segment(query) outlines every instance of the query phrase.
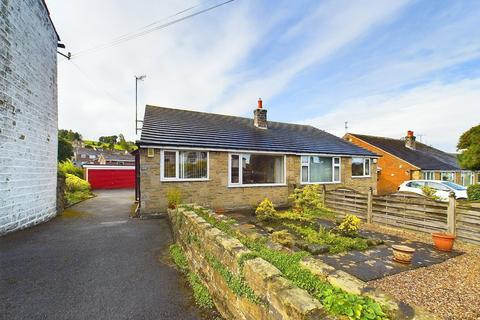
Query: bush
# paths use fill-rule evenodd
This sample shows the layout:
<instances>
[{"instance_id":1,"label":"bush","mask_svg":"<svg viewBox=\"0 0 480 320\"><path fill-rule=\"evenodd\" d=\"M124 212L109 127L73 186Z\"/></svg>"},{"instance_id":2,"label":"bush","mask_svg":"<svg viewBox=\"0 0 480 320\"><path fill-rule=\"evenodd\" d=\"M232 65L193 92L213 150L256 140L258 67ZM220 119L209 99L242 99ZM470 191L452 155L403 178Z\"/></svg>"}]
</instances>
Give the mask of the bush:
<instances>
[{"instance_id":1,"label":"bush","mask_svg":"<svg viewBox=\"0 0 480 320\"><path fill-rule=\"evenodd\" d=\"M259 221L271 220L275 218L276 212L276 211L272 202L267 198L265 198L257 207L255 213Z\"/></svg>"},{"instance_id":2,"label":"bush","mask_svg":"<svg viewBox=\"0 0 480 320\"><path fill-rule=\"evenodd\" d=\"M289 196L289 199L293 201L295 208L304 212L311 212L317 211L323 209L323 203L321 193L320 185L308 185L303 188L296 188L293 194Z\"/></svg>"},{"instance_id":3,"label":"bush","mask_svg":"<svg viewBox=\"0 0 480 320\"><path fill-rule=\"evenodd\" d=\"M479 200L480 200L480 184L474 184L476 185L471 185L467 187L468 200L474 201Z\"/></svg>"},{"instance_id":4,"label":"bush","mask_svg":"<svg viewBox=\"0 0 480 320\"><path fill-rule=\"evenodd\" d=\"M82 179L84 178L83 174L83 170L80 168L75 166L71 160L65 160L67 161L60 162L58 165L58 171L63 173L66 174L71 174L76 176Z\"/></svg>"},{"instance_id":5,"label":"bush","mask_svg":"<svg viewBox=\"0 0 480 320\"><path fill-rule=\"evenodd\" d=\"M90 191L90 184L86 181L72 174L67 173L66 176L66 191L69 192L75 192L79 191L88 192Z\"/></svg>"},{"instance_id":6,"label":"bush","mask_svg":"<svg viewBox=\"0 0 480 320\"><path fill-rule=\"evenodd\" d=\"M271 234L271 237L272 241L278 243L287 247L292 247L294 244L294 237L286 230L282 230L280 231L276 231Z\"/></svg>"},{"instance_id":7,"label":"bush","mask_svg":"<svg viewBox=\"0 0 480 320\"><path fill-rule=\"evenodd\" d=\"M361 220L356 216L351 214L347 214L344 218L338 227L338 229L342 235L351 237L356 236L360 227Z\"/></svg>"},{"instance_id":8,"label":"bush","mask_svg":"<svg viewBox=\"0 0 480 320\"><path fill-rule=\"evenodd\" d=\"M171 208L176 208L179 203L180 205L181 201L181 191L177 188L173 188L168 190L166 195L167 197L168 207Z\"/></svg>"}]
</instances>

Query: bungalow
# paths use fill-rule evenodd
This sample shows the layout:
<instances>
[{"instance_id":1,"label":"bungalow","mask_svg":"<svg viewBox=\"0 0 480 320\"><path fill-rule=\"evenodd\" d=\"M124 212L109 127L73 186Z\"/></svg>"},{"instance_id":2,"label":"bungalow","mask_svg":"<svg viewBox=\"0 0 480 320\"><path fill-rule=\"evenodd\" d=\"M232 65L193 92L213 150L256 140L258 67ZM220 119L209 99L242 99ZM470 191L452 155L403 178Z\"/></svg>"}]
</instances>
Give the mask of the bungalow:
<instances>
[{"instance_id":1,"label":"bungalow","mask_svg":"<svg viewBox=\"0 0 480 320\"><path fill-rule=\"evenodd\" d=\"M456 156L416 141L413 131L408 131L405 139L396 139L384 137L347 133L343 139L383 156L378 160L378 193L383 194L395 192L401 183L407 180L416 180L420 179L429 180L446 180L460 184L465 186L479 182L478 177L478 173L466 170L462 170L457 161Z\"/></svg>"},{"instance_id":2,"label":"bungalow","mask_svg":"<svg viewBox=\"0 0 480 320\"><path fill-rule=\"evenodd\" d=\"M330 188L346 186L366 191L370 188L376 189L376 171L377 154L356 146L335 136L311 126L267 121L267 111L259 100L253 119L240 117L151 106L146 106L141 138L137 143L139 149L137 153L137 195L142 213L163 212L167 206L167 195L170 190L179 190L183 201L196 203L216 208L232 209L252 207L268 196L276 205L284 205L288 203L288 196L295 187L308 184L323 184Z\"/></svg>"}]
</instances>

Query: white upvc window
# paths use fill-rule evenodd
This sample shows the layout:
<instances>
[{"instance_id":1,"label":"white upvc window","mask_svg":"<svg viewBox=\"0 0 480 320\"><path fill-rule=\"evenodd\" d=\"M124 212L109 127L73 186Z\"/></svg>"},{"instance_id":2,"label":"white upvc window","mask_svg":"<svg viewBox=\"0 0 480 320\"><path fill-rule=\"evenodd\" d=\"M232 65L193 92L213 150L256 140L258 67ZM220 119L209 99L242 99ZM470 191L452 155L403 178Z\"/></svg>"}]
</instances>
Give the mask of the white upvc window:
<instances>
[{"instance_id":1,"label":"white upvc window","mask_svg":"<svg viewBox=\"0 0 480 320\"><path fill-rule=\"evenodd\" d=\"M315 155L302 155L301 158L301 172L300 170L301 182L303 184L333 183L339 183L341 180L341 161L340 157L319 156Z\"/></svg>"},{"instance_id":2,"label":"white upvc window","mask_svg":"<svg viewBox=\"0 0 480 320\"><path fill-rule=\"evenodd\" d=\"M160 165L160 176L162 181L204 181L209 179L209 153L206 151L184 150L161 150Z\"/></svg>"},{"instance_id":3,"label":"white upvc window","mask_svg":"<svg viewBox=\"0 0 480 320\"><path fill-rule=\"evenodd\" d=\"M463 171L461 174L461 182L463 186L468 186L474 183L474 173L471 171Z\"/></svg>"},{"instance_id":4,"label":"white upvc window","mask_svg":"<svg viewBox=\"0 0 480 320\"><path fill-rule=\"evenodd\" d=\"M435 180L435 171L422 171L422 176L423 180Z\"/></svg>"},{"instance_id":5,"label":"white upvc window","mask_svg":"<svg viewBox=\"0 0 480 320\"><path fill-rule=\"evenodd\" d=\"M448 181L456 183L455 182L455 172L446 171L442 171L440 176L442 181Z\"/></svg>"},{"instance_id":6,"label":"white upvc window","mask_svg":"<svg viewBox=\"0 0 480 320\"><path fill-rule=\"evenodd\" d=\"M371 175L371 160L370 158L358 157L353 157L352 160L352 177L370 177Z\"/></svg>"},{"instance_id":7,"label":"white upvc window","mask_svg":"<svg viewBox=\"0 0 480 320\"><path fill-rule=\"evenodd\" d=\"M233 153L229 155L228 176L229 174L228 185L231 187L242 187L265 186L282 186L286 185L286 160L285 155L256 153Z\"/></svg>"}]
</instances>

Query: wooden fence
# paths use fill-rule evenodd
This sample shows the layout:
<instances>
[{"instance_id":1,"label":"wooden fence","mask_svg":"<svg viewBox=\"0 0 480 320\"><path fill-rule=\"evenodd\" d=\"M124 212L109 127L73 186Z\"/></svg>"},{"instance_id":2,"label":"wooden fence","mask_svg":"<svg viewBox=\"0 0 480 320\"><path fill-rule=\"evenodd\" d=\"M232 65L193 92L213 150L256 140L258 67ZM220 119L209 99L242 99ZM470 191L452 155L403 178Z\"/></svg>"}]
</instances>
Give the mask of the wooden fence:
<instances>
[{"instance_id":1,"label":"wooden fence","mask_svg":"<svg viewBox=\"0 0 480 320\"><path fill-rule=\"evenodd\" d=\"M323 192L325 206L342 217L346 214L354 214L366 222L428 233L439 232L447 232L456 234L459 239L473 243L480 244L480 203L475 203L464 201L457 201L451 196L448 202L436 201L422 195L406 192L399 192L381 196L375 195L370 190L367 195L348 188L337 189Z\"/></svg>"}]
</instances>

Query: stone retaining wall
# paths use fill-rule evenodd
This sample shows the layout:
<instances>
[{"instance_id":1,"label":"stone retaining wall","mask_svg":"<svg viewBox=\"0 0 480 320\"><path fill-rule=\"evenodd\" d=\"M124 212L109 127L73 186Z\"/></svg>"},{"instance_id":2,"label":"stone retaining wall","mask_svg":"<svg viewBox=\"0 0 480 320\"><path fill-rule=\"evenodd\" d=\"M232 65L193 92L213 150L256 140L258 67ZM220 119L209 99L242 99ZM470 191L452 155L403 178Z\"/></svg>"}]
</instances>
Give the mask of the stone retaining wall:
<instances>
[{"instance_id":1,"label":"stone retaining wall","mask_svg":"<svg viewBox=\"0 0 480 320\"><path fill-rule=\"evenodd\" d=\"M168 210L177 243L182 247L188 260L190 269L198 274L209 291L219 312L227 319L250 319L254 320L273 319L326 319L325 313L321 304L304 290L297 287L290 281L283 277L278 269L264 259L258 258L245 261L242 272L238 260L241 255L250 252L243 244L216 228L194 213L183 208ZM211 266L206 255L211 255L217 259L232 273L237 276L243 275L245 281L262 301L261 303L255 303L243 297L236 295L228 286L222 275Z\"/></svg>"},{"instance_id":2,"label":"stone retaining wall","mask_svg":"<svg viewBox=\"0 0 480 320\"><path fill-rule=\"evenodd\" d=\"M289 280L283 277L281 272L273 265L261 258L257 258L245 261L242 269L239 263L239 257L250 252L239 240L228 235L213 226L193 211L183 207L168 211L176 241L182 248L187 258L191 270L198 274L204 284L208 289L219 312L227 319L326 319L331 317L327 315L321 304L306 291L297 287ZM342 271L335 269L312 257L306 257L301 263L303 267L337 287L347 292L354 294L368 296L381 304L383 309L391 319L435 319L432 315L422 310L395 300L380 290L370 287L364 282ZM261 299L262 303L255 303L243 297L239 297L230 289L222 275L214 269L208 260L209 255L221 262L233 275L242 277L255 294Z\"/></svg>"}]
</instances>

